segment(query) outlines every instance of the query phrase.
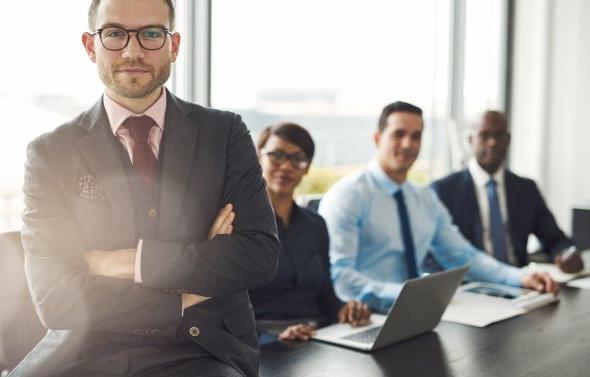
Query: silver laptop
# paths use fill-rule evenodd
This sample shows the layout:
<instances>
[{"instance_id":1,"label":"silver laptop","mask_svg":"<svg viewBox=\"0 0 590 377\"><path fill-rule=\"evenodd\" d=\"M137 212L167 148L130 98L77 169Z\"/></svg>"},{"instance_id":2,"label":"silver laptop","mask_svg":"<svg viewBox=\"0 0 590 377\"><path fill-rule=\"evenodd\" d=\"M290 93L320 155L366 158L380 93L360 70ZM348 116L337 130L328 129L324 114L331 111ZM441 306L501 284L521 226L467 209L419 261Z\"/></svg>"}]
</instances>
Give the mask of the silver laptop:
<instances>
[{"instance_id":1,"label":"silver laptop","mask_svg":"<svg viewBox=\"0 0 590 377\"><path fill-rule=\"evenodd\" d=\"M319 329L313 339L366 351L372 351L394 343L432 330L440 321L443 314L467 271L469 267L465 266L445 271L434 273L427 276L406 281L395 303L386 316L373 314L371 318L371 325L362 327L353 327L348 324L337 324Z\"/></svg>"}]
</instances>

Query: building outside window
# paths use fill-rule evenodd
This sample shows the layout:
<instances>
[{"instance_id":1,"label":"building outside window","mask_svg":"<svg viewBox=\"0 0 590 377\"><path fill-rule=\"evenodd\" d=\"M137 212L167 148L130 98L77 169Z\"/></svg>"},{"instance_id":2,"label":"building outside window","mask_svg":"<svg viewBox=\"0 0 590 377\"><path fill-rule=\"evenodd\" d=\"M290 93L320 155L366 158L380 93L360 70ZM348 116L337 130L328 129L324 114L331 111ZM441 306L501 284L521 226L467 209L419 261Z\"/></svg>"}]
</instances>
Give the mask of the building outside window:
<instances>
[{"instance_id":1,"label":"building outside window","mask_svg":"<svg viewBox=\"0 0 590 377\"><path fill-rule=\"evenodd\" d=\"M371 0L363 2L296 0L254 0L246 2L231 0L214 0L212 4L211 31L211 103L214 107L232 110L241 114L255 137L265 126L280 120L294 121L309 129L317 145L317 155L307 180L302 185L303 192L322 192L343 174L363 167L373 154L373 134L376 130L378 116L384 105L400 99L417 105L424 109L425 127L422 152L411 174L412 181L426 183L449 172L464 160L463 124L457 124L468 117L475 108L481 111L490 106L496 108L502 104L503 72L503 1L462 1L464 20L457 20L453 10L456 2L448 0ZM452 77L453 51L453 28L457 22L464 22L464 33L459 40L464 50L463 63L466 70L459 79ZM462 85L460 98L464 116L454 117L450 110L453 85Z\"/></svg>"}]
</instances>

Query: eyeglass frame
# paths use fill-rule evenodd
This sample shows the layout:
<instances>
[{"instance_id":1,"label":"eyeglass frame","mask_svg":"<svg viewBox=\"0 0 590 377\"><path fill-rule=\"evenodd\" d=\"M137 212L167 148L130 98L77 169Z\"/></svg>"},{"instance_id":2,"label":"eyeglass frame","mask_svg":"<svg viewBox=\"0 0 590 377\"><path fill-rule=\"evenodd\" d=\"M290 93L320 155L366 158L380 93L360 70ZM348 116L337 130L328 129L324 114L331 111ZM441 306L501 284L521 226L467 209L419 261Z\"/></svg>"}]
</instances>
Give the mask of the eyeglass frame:
<instances>
[{"instance_id":1,"label":"eyeglass frame","mask_svg":"<svg viewBox=\"0 0 590 377\"><path fill-rule=\"evenodd\" d=\"M125 49L128 45L131 39L130 33L135 32L138 43L140 47L148 51L156 51L162 49L166 43L166 36L160 47L155 49L151 49L144 47L139 37L139 32L145 29L150 28L156 28L160 29L164 32L165 36L172 35L171 30L163 26L157 25L148 25L138 29L126 29L120 26L116 26L106 26L98 29L89 35L95 36L98 35L102 45L104 48L110 51L120 51ZM102 36L102 32L106 29L110 28L120 29L126 32L127 36L127 40L123 47L119 49L111 49L106 47L103 41Z\"/></svg>"},{"instance_id":2,"label":"eyeglass frame","mask_svg":"<svg viewBox=\"0 0 590 377\"><path fill-rule=\"evenodd\" d=\"M274 150L270 151L265 149L261 149L260 151L263 156L267 157L272 164L276 166L282 165L285 161L289 161L289 162L293 168L303 171L309 167L311 163L311 161L307 155L302 151L297 152L290 154L280 150ZM284 159L280 162L274 162L270 156L274 153L278 153L284 156ZM300 162L306 165L303 167L298 166L296 161L293 160L297 155L301 155L305 156L305 160Z\"/></svg>"}]
</instances>

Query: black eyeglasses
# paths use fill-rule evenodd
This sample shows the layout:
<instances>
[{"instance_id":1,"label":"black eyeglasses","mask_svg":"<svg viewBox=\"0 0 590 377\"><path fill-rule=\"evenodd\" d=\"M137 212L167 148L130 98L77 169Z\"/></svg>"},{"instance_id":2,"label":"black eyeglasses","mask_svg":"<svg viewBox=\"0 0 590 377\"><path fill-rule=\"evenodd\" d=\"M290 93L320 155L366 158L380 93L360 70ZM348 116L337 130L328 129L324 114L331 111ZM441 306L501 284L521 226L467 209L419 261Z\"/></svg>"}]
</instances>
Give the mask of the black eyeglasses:
<instances>
[{"instance_id":1,"label":"black eyeglasses","mask_svg":"<svg viewBox=\"0 0 590 377\"><path fill-rule=\"evenodd\" d=\"M127 47L130 39L130 33L135 31L139 45L146 50L158 50L162 48L166 41L166 36L172 34L169 29L159 26L147 26L140 29L129 30L119 27L106 27L98 29L90 35L99 35L101 42L105 49L112 51L119 51Z\"/></svg>"},{"instance_id":2,"label":"black eyeglasses","mask_svg":"<svg viewBox=\"0 0 590 377\"><path fill-rule=\"evenodd\" d=\"M309 166L310 162L307 156L304 152L298 152L291 154L289 154L279 150L267 151L263 149L261 151L264 156L268 157L271 163L278 166L289 160L293 167L299 170L304 170Z\"/></svg>"}]
</instances>

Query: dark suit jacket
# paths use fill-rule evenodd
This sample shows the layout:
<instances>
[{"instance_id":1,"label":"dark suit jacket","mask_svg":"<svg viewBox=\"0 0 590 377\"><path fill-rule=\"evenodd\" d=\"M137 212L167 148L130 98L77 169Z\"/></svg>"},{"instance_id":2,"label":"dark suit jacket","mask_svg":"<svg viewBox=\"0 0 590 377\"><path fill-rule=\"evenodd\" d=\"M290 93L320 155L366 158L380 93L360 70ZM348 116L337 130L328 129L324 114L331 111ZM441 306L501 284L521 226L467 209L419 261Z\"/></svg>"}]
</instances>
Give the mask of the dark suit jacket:
<instances>
[{"instance_id":1,"label":"dark suit jacket","mask_svg":"<svg viewBox=\"0 0 590 377\"><path fill-rule=\"evenodd\" d=\"M505 178L505 185L509 230L510 237L519 266L528 264L527 242L530 234L534 234L541 242L543 251L551 257L573 244L558 226L553 216L547 207L542 196L533 180L518 176L506 169ZM449 210L454 222L466 238L478 248L483 249L483 234L480 213L473 180L469 171L466 169L450 175L433 183L433 187L441 200Z\"/></svg>"},{"instance_id":2,"label":"dark suit jacket","mask_svg":"<svg viewBox=\"0 0 590 377\"><path fill-rule=\"evenodd\" d=\"M156 239L144 240L141 263L142 285L132 281L90 276L84 257L85 251L135 248L138 241L129 184L120 157L118 141L114 138L101 99L89 110L63 126L34 140L28 147L24 189L26 205L22 235L26 254L26 270L29 286L40 318L47 329L61 329L64 339L79 331L102 331L136 335L175 336L178 329L211 354L247 375L257 375L258 348L253 313L247 291L271 280L277 268L279 249L274 213L269 202L254 146L248 131L238 115L206 108L183 101L167 92L158 229ZM227 203L233 203L237 217L234 223L234 233L206 240L209 229L219 209ZM187 310L182 318L179 289L213 298ZM91 195L81 195L79 184L92 175L98 184ZM187 334L192 326L200 328L200 335L195 337ZM60 347L53 342L48 347Z\"/></svg>"}]
</instances>

